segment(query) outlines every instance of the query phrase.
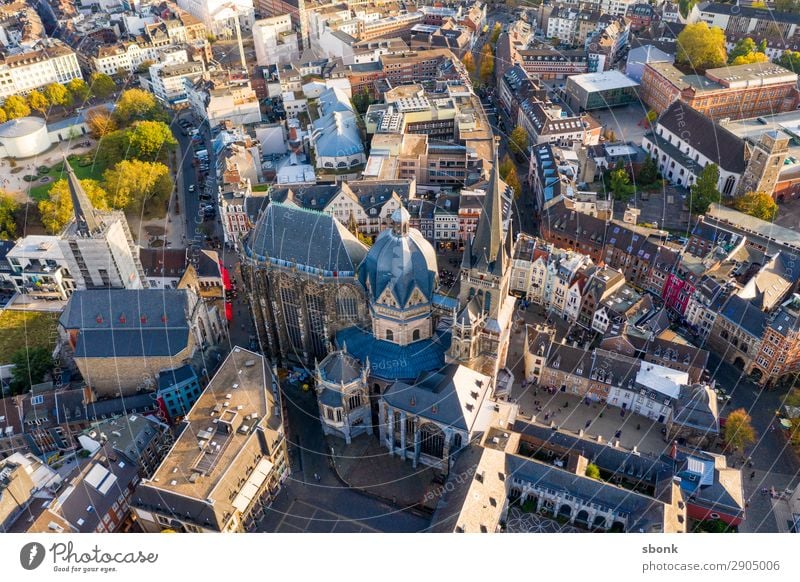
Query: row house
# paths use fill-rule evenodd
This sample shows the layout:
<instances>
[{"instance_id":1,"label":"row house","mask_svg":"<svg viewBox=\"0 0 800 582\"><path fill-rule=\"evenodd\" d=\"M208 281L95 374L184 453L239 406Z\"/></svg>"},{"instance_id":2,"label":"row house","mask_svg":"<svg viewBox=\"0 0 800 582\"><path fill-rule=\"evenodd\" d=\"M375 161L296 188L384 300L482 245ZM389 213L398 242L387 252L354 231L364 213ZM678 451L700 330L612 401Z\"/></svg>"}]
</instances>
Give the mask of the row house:
<instances>
[{"instance_id":1,"label":"row house","mask_svg":"<svg viewBox=\"0 0 800 582\"><path fill-rule=\"evenodd\" d=\"M547 91L542 89L538 83L518 64L514 64L502 76L498 84L497 94L500 106L505 110L511 119L518 119L520 104L525 101L534 100L546 101L547 97Z\"/></svg>"},{"instance_id":2,"label":"row house","mask_svg":"<svg viewBox=\"0 0 800 582\"><path fill-rule=\"evenodd\" d=\"M555 143L563 145L569 145L575 143L584 143L586 135L586 123L581 116L572 116L566 115L564 110L559 106L536 99L521 102L518 110L517 123L525 129L529 137L530 142L533 146L545 143Z\"/></svg>"},{"instance_id":3,"label":"row house","mask_svg":"<svg viewBox=\"0 0 800 582\"><path fill-rule=\"evenodd\" d=\"M580 306L580 312L577 318L577 323L587 329L594 329L594 323L601 306L619 289L624 285L625 281L624 275L620 271L607 267L600 267L593 272L585 286Z\"/></svg>"},{"instance_id":4,"label":"row house","mask_svg":"<svg viewBox=\"0 0 800 582\"><path fill-rule=\"evenodd\" d=\"M796 293L776 312L767 325L751 372L763 382L771 381L786 375L797 373L800 368L800 297Z\"/></svg>"},{"instance_id":5,"label":"row house","mask_svg":"<svg viewBox=\"0 0 800 582\"><path fill-rule=\"evenodd\" d=\"M758 352L768 319L768 315L757 307L751 302L737 295L732 295L724 305L716 319L711 330L708 335L707 346L725 361L749 373L757 357Z\"/></svg>"},{"instance_id":6,"label":"row house","mask_svg":"<svg viewBox=\"0 0 800 582\"><path fill-rule=\"evenodd\" d=\"M577 50L569 49L565 50L547 49L525 49L517 51L521 67L530 75L545 80L562 80L571 75L582 74L589 72L589 59L585 50Z\"/></svg>"},{"instance_id":7,"label":"row house","mask_svg":"<svg viewBox=\"0 0 800 582\"><path fill-rule=\"evenodd\" d=\"M641 310L646 308L646 304L652 305L652 296L641 294L629 285L623 283L618 289L614 291L595 307L590 323L590 329L602 334L606 334L610 327L623 325L625 321L632 317ZM592 308L587 306L587 316Z\"/></svg>"}]
</instances>

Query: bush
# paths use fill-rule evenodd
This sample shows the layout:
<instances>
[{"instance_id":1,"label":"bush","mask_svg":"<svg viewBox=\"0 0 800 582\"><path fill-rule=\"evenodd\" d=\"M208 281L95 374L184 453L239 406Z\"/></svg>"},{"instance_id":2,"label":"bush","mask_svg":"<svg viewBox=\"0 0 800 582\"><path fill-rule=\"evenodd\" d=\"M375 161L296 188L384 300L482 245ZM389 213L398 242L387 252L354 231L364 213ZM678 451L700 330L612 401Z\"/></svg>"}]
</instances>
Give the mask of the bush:
<instances>
[{"instance_id":1,"label":"bush","mask_svg":"<svg viewBox=\"0 0 800 582\"><path fill-rule=\"evenodd\" d=\"M67 160L70 161L74 161L78 159L80 157L76 154L72 153L67 156Z\"/></svg>"},{"instance_id":2,"label":"bush","mask_svg":"<svg viewBox=\"0 0 800 582\"><path fill-rule=\"evenodd\" d=\"M91 166L94 162L92 158L87 156L83 156L78 162L79 167L86 167Z\"/></svg>"},{"instance_id":3,"label":"bush","mask_svg":"<svg viewBox=\"0 0 800 582\"><path fill-rule=\"evenodd\" d=\"M38 175L26 174L27 175L23 176L23 180L27 182L33 182L37 180L38 180L39 176Z\"/></svg>"},{"instance_id":4,"label":"bush","mask_svg":"<svg viewBox=\"0 0 800 582\"><path fill-rule=\"evenodd\" d=\"M48 173L50 169L49 167L44 165L41 165L37 167L37 172L41 175L46 174Z\"/></svg>"}]
</instances>

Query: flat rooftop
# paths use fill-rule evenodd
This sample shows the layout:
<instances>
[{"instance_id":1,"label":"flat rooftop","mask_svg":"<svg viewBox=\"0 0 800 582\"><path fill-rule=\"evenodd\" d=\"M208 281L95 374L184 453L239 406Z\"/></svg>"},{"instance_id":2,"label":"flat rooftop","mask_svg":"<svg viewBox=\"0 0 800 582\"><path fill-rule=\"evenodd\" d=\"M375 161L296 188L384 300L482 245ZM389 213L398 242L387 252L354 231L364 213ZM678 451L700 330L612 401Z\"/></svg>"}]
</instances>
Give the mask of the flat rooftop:
<instances>
[{"instance_id":1,"label":"flat rooftop","mask_svg":"<svg viewBox=\"0 0 800 582\"><path fill-rule=\"evenodd\" d=\"M265 357L240 347L235 347L187 415L183 431L147 485L151 487L203 500L210 498L214 489L223 478L244 445L259 425L277 431L281 419L273 414L274 405L271 388L272 377L266 366Z\"/></svg>"},{"instance_id":2,"label":"flat rooftop","mask_svg":"<svg viewBox=\"0 0 800 582\"><path fill-rule=\"evenodd\" d=\"M583 89L588 92L595 92L630 87L638 87L639 83L628 77L620 71L614 70L599 72L568 76L568 83L574 83Z\"/></svg>"}]
</instances>

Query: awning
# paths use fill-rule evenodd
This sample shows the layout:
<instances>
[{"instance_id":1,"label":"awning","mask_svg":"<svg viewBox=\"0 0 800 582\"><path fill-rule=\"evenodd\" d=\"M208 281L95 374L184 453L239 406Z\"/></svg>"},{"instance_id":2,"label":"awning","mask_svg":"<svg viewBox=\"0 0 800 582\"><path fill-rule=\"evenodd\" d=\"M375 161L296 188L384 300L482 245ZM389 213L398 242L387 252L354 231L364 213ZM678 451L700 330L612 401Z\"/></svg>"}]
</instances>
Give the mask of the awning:
<instances>
[{"instance_id":1,"label":"awning","mask_svg":"<svg viewBox=\"0 0 800 582\"><path fill-rule=\"evenodd\" d=\"M233 317L232 304L231 302L227 301L225 303L225 311L226 319L227 321L231 321Z\"/></svg>"},{"instance_id":2,"label":"awning","mask_svg":"<svg viewBox=\"0 0 800 582\"><path fill-rule=\"evenodd\" d=\"M262 458L234 500L233 505L239 512L244 513L263 484L266 480L274 465L266 458Z\"/></svg>"},{"instance_id":3,"label":"awning","mask_svg":"<svg viewBox=\"0 0 800 582\"><path fill-rule=\"evenodd\" d=\"M220 267L225 291L228 291L232 289L231 281L228 270L224 266L220 261Z\"/></svg>"}]
</instances>

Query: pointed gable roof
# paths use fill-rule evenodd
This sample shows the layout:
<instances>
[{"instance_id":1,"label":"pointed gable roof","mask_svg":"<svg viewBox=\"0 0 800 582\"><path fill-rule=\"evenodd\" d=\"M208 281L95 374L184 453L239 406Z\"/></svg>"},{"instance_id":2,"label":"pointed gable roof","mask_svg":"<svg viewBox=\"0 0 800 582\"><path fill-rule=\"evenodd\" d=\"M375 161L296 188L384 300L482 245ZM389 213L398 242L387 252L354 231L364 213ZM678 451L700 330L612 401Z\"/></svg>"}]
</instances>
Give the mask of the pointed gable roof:
<instances>
[{"instance_id":1,"label":"pointed gable roof","mask_svg":"<svg viewBox=\"0 0 800 582\"><path fill-rule=\"evenodd\" d=\"M485 197L485 206L480 216L474 238L464 254L462 265L467 268L477 268L493 274L500 274L504 271L508 253L503 236L503 210L501 197L502 189L499 172L499 162L497 156L497 151L495 147L492 172Z\"/></svg>"},{"instance_id":2,"label":"pointed gable roof","mask_svg":"<svg viewBox=\"0 0 800 582\"><path fill-rule=\"evenodd\" d=\"M89 236L101 230L101 224L95 214L95 210L70 164L64 159L64 166L67 172L67 180L76 220L78 232L85 236Z\"/></svg>"}]
</instances>

